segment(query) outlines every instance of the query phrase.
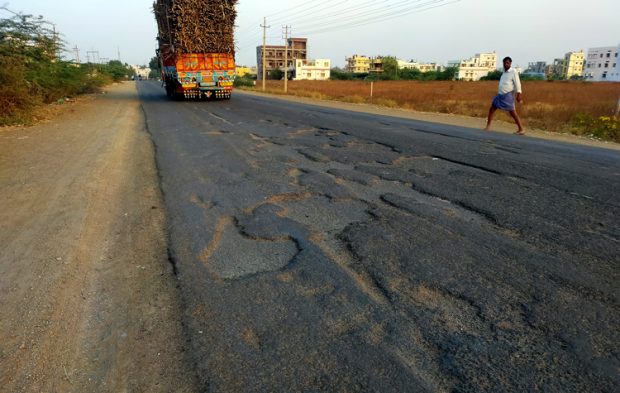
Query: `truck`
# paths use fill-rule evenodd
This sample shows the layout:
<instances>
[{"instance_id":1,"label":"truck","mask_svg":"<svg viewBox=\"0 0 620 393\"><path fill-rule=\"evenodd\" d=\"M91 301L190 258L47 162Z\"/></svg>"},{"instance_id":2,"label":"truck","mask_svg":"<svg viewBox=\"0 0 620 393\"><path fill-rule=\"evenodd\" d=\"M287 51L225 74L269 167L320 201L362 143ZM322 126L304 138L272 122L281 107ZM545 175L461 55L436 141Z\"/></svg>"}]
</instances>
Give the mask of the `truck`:
<instances>
[{"instance_id":1,"label":"truck","mask_svg":"<svg viewBox=\"0 0 620 393\"><path fill-rule=\"evenodd\" d=\"M160 65L162 82L168 97L173 99L194 98L208 98L231 99L235 75L234 44L234 26L236 15L235 6L238 0L156 0L153 6L158 28L158 48L156 52Z\"/></svg>"},{"instance_id":2,"label":"truck","mask_svg":"<svg viewBox=\"0 0 620 393\"><path fill-rule=\"evenodd\" d=\"M230 99L232 94L235 75L235 64L233 55L229 53L187 53L177 54L171 50L170 45L160 43L159 48L156 52L160 62L162 83L165 88L167 96L172 99L191 98L207 98Z\"/></svg>"}]
</instances>

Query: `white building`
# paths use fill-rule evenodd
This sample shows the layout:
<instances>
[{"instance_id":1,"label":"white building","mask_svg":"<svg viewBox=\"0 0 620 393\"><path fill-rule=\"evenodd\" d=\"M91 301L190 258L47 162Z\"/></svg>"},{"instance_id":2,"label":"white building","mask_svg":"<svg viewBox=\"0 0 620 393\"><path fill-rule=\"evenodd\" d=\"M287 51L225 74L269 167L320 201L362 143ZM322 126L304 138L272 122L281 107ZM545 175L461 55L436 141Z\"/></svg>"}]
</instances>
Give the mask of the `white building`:
<instances>
[{"instance_id":1,"label":"white building","mask_svg":"<svg viewBox=\"0 0 620 393\"><path fill-rule=\"evenodd\" d=\"M584 72L584 79L588 81L620 81L620 61L618 53L620 52L620 44L617 46L589 48L586 60L586 66Z\"/></svg>"},{"instance_id":2,"label":"white building","mask_svg":"<svg viewBox=\"0 0 620 393\"><path fill-rule=\"evenodd\" d=\"M294 80L327 80L330 78L331 62L329 59L318 59L314 60L296 59L295 64L295 76Z\"/></svg>"},{"instance_id":3,"label":"white building","mask_svg":"<svg viewBox=\"0 0 620 393\"><path fill-rule=\"evenodd\" d=\"M497 70L497 55L495 51L491 53L480 53L469 59L464 60L450 61L448 64L449 67L458 67L459 70L457 79L469 81L477 81L481 78L488 75L488 73Z\"/></svg>"},{"instance_id":4,"label":"white building","mask_svg":"<svg viewBox=\"0 0 620 393\"><path fill-rule=\"evenodd\" d=\"M412 61L408 62L401 60L397 60L399 70L400 69L416 69L422 72L436 71L440 71L442 67L434 63L420 63Z\"/></svg>"},{"instance_id":5,"label":"white building","mask_svg":"<svg viewBox=\"0 0 620 393\"><path fill-rule=\"evenodd\" d=\"M148 66L131 65L131 67L135 72L136 76L142 77L144 79L148 78L149 74L150 74L151 70Z\"/></svg>"}]
</instances>

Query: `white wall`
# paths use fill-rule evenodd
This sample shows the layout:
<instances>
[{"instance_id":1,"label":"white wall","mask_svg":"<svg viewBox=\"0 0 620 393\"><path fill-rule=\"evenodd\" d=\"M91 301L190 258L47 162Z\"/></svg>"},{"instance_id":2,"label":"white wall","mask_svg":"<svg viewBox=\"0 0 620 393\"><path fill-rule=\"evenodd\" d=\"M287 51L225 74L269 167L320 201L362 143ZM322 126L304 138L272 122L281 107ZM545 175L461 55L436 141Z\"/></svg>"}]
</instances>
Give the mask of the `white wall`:
<instances>
[{"instance_id":1,"label":"white wall","mask_svg":"<svg viewBox=\"0 0 620 393\"><path fill-rule=\"evenodd\" d=\"M620 45L616 46L589 48L585 61L586 65L584 72L584 79L588 81L620 81Z\"/></svg>"},{"instance_id":2,"label":"white wall","mask_svg":"<svg viewBox=\"0 0 620 393\"><path fill-rule=\"evenodd\" d=\"M331 62L329 59L303 60L297 59L295 63L295 80L327 80L330 78Z\"/></svg>"}]
</instances>

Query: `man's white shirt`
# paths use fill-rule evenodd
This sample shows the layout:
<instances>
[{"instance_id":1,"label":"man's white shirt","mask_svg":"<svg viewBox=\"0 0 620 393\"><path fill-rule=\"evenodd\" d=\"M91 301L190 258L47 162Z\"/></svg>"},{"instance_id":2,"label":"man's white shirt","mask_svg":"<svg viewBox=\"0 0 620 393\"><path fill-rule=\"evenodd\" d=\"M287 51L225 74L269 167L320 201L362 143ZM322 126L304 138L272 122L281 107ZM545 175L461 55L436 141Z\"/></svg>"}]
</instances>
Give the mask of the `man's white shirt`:
<instances>
[{"instance_id":1,"label":"man's white shirt","mask_svg":"<svg viewBox=\"0 0 620 393\"><path fill-rule=\"evenodd\" d=\"M498 93L501 94L512 93L510 92L520 93L522 92L520 79L518 73L512 67L508 71L504 71L500 79Z\"/></svg>"}]
</instances>

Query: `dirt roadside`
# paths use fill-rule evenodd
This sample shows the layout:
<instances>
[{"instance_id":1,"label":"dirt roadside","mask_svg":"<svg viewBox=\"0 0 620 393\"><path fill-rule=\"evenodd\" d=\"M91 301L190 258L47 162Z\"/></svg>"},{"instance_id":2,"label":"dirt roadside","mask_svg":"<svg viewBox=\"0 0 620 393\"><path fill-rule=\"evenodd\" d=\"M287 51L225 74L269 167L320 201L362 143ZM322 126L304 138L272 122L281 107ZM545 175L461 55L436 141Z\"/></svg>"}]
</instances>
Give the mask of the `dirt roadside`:
<instances>
[{"instance_id":1,"label":"dirt roadside","mask_svg":"<svg viewBox=\"0 0 620 393\"><path fill-rule=\"evenodd\" d=\"M321 100L304 97L268 94L256 91L238 89L235 93L263 96L284 100L358 112L397 117L408 119L479 129L483 129L486 123L486 119L466 116L441 113L420 112L406 109L385 107L367 104L358 104L327 100ZM620 151L620 144L612 142L601 141L596 139L574 135L529 128L525 125L527 136L541 139L609 149ZM501 120L502 114L498 114L497 119L493 121L492 132L513 134L517 129L514 123Z\"/></svg>"},{"instance_id":2,"label":"dirt roadside","mask_svg":"<svg viewBox=\"0 0 620 393\"><path fill-rule=\"evenodd\" d=\"M8 392L140 392L192 392L195 380L186 358L177 283L167 256L164 209L155 166L153 146L148 135L134 84L125 83L110 87L108 94L72 102L51 120L33 127L15 127L0 129L0 245L0 390Z\"/></svg>"}]
</instances>

